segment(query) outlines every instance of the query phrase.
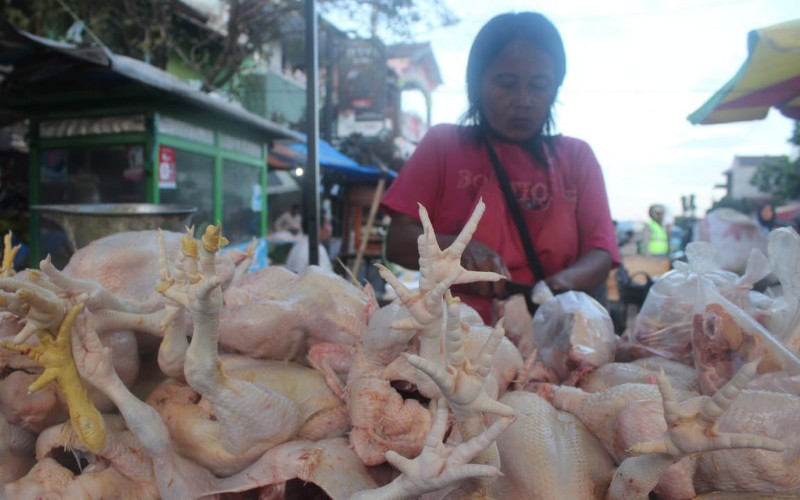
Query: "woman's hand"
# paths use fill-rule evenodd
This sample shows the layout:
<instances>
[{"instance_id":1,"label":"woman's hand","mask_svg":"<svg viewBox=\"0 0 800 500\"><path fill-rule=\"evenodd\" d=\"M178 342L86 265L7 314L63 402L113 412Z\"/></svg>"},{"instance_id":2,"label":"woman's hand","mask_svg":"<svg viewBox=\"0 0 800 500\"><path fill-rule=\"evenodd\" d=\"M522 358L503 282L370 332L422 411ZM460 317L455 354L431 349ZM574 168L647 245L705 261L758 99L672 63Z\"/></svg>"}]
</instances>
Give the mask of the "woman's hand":
<instances>
[{"instance_id":1,"label":"woman's hand","mask_svg":"<svg viewBox=\"0 0 800 500\"><path fill-rule=\"evenodd\" d=\"M386 240L386 259L409 269L419 269L419 253L417 243L418 237L424 232L420 221L404 214L395 214L392 218ZM510 278L510 272L506 264L497 252L490 247L478 241L473 239L467 245L461 257L461 264L466 270L495 272ZM505 295L505 280L500 280L496 282L479 282L457 285L453 285L453 291L490 297ZM449 248L456 239L458 235L435 235L440 248Z\"/></svg>"},{"instance_id":2,"label":"woman's hand","mask_svg":"<svg viewBox=\"0 0 800 500\"><path fill-rule=\"evenodd\" d=\"M463 267L468 270L494 272L510 278L511 274L506 264L497 252L490 247L476 240L472 240L467 246L462 256L461 262ZM455 286L454 291L489 297L500 296L504 296L505 292L505 280L501 280L496 282L478 282Z\"/></svg>"}]
</instances>

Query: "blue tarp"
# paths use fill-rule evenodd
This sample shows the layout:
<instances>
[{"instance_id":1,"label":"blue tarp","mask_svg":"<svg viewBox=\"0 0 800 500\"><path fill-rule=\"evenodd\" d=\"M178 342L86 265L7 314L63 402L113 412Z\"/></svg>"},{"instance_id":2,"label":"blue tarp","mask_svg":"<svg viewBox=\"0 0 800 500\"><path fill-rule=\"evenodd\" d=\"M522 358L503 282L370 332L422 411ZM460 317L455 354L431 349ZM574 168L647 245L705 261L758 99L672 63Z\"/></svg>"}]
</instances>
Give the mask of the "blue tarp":
<instances>
[{"instance_id":1,"label":"blue tarp","mask_svg":"<svg viewBox=\"0 0 800 500\"><path fill-rule=\"evenodd\" d=\"M390 178L396 177L397 172L387 169L384 173L379 167L358 164L356 161L348 157L337 150L330 144L323 140L318 140L319 158L319 162L321 167L339 172L353 180L374 181L385 175ZM307 148L305 143L292 143L289 147L298 153L298 159L301 163L305 163L307 155Z\"/></svg>"}]
</instances>

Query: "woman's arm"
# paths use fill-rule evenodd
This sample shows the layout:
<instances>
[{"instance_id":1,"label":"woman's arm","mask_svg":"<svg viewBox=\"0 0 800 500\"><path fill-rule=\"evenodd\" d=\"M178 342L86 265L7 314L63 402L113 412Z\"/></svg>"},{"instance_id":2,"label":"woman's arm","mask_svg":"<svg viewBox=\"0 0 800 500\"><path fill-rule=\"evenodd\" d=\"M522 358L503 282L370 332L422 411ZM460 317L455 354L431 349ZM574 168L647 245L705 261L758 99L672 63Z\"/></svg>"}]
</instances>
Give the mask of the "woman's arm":
<instances>
[{"instance_id":1,"label":"woman's arm","mask_svg":"<svg viewBox=\"0 0 800 500\"><path fill-rule=\"evenodd\" d=\"M407 215L398 213L391 217L391 221L387 231L386 242L386 259L389 261L409 269L419 269L419 255L417 239L423 232L423 227L419 221ZM440 243L441 249L444 236L438 236L437 239ZM444 249L449 245L445 244Z\"/></svg>"},{"instance_id":2,"label":"woman's arm","mask_svg":"<svg viewBox=\"0 0 800 500\"><path fill-rule=\"evenodd\" d=\"M613 262L612 256L606 250L598 249L592 249L582 256L571 266L546 279L548 287L555 293L571 290L590 292L607 279Z\"/></svg>"}]
</instances>

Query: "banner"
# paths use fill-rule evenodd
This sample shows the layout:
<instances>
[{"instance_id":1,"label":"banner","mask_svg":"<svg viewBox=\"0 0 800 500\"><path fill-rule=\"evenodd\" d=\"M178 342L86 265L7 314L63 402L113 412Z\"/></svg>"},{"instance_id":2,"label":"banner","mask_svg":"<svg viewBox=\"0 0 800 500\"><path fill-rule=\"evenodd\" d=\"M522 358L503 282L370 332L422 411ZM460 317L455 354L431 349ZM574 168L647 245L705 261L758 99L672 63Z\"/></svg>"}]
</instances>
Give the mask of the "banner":
<instances>
[{"instance_id":1,"label":"banner","mask_svg":"<svg viewBox=\"0 0 800 500\"><path fill-rule=\"evenodd\" d=\"M382 121L386 118L387 98L387 75L386 48L380 40L374 39L353 39L344 42L344 48L340 60L340 94L339 105L340 111L351 110L355 113L356 121Z\"/></svg>"},{"instance_id":2,"label":"banner","mask_svg":"<svg viewBox=\"0 0 800 500\"><path fill-rule=\"evenodd\" d=\"M176 189L177 185L176 181L177 177L176 158L175 149L171 147L161 145L159 148L158 175L158 185L160 189Z\"/></svg>"}]
</instances>

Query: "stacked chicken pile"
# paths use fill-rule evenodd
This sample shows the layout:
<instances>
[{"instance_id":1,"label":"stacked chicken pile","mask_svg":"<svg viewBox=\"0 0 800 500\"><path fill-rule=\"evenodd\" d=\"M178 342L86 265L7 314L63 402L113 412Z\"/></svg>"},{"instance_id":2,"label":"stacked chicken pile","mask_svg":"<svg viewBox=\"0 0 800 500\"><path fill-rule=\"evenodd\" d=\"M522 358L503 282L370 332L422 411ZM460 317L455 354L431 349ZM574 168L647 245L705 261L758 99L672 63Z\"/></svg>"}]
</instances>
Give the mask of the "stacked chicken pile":
<instances>
[{"instance_id":1,"label":"stacked chicken pile","mask_svg":"<svg viewBox=\"0 0 800 500\"><path fill-rule=\"evenodd\" d=\"M506 337L502 323L492 329L450 295L450 285L501 277L462 269L459 257L484 212L480 205L455 244L442 251L423 208L419 289L408 290L385 269L380 272L399 294L395 303L379 308L372 294L313 266L298 276L277 266L249 273L251 254L219 251L225 243L219 227L209 226L199 241L188 233L126 232L99 240L78 252L63 271L43 260L40 271L12 272L13 250L7 237L0 286L0 478L6 498L310 498L317 495L335 498L647 498L652 491L660 498L691 498L703 493L800 494L800 387L797 370L800 236L790 230L776 232L769 259L755 255L746 277L730 276L715 270L703 247L653 289L651 309L619 343L603 310L584 294L545 295L536 317ZM768 271L780 280L780 292L771 296L752 294L748 288Z\"/></svg>"}]
</instances>

